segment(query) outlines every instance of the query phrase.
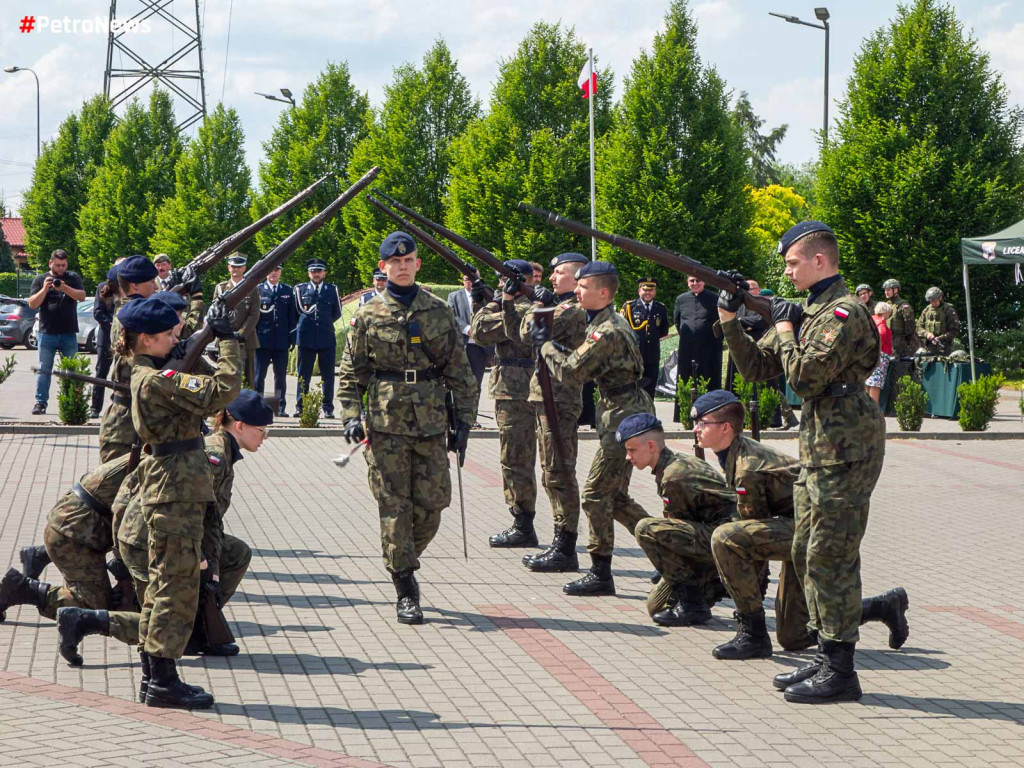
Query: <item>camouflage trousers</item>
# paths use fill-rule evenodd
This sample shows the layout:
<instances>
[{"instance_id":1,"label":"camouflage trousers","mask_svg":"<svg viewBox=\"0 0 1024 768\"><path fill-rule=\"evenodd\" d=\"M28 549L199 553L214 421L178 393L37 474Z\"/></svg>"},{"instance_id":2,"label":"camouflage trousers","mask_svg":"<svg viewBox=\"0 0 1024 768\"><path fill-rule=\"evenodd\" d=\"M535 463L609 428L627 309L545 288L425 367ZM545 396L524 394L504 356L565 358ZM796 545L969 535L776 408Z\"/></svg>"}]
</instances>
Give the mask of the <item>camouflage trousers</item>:
<instances>
[{"instance_id":1,"label":"camouflage trousers","mask_svg":"<svg viewBox=\"0 0 1024 768\"><path fill-rule=\"evenodd\" d=\"M445 434L416 437L372 432L365 452L370 490L378 503L384 564L390 573L419 569L419 557L435 536L440 524L442 511L451 502L451 483Z\"/></svg>"},{"instance_id":2,"label":"camouflage trousers","mask_svg":"<svg viewBox=\"0 0 1024 768\"><path fill-rule=\"evenodd\" d=\"M803 467L794 487L795 526L792 550L792 561L803 585L809 615L808 628L819 632L819 639L855 643L859 638L862 599L859 548L867 525L870 497L881 471L884 456L880 455L867 460L820 467Z\"/></svg>"},{"instance_id":3,"label":"camouflage trousers","mask_svg":"<svg viewBox=\"0 0 1024 768\"><path fill-rule=\"evenodd\" d=\"M537 433L536 418L533 405L525 400L495 400L495 416L499 434L499 447L505 504L516 513L534 516L536 509L537 487L535 470L537 451Z\"/></svg>"},{"instance_id":4,"label":"camouflage trousers","mask_svg":"<svg viewBox=\"0 0 1024 768\"><path fill-rule=\"evenodd\" d=\"M615 442L614 430L601 433L599 447L592 462L582 494L582 507L588 518L590 527L588 551L591 555L610 556L614 548L614 522L618 521L632 534L638 522L650 515L629 496L628 490L632 467L626 458L625 448Z\"/></svg>"},{"instance_id":5,"label":"camouflage trousers","mask_svg":"<svg viewBox=\"0 0 1024 768\"><path fill-rule=\"evenodd\" d=\"M58 587L51 587L47 593L45 607L39 612L45 617L55 621L58 608L77 607L95 610L107 610L109 606L110 584L105 566L105 553L91 549L67 537L48 526L44 531L44 544L53 564L61 573L65 583ZM130 613L128 618L115 618L111 611L110 635L126 644L138 643L138 613Z\"/></svg>"},{"instance_id":6,"label":"camouflage trousers","mask_svg":"<svg viewBox=\"0 0 1024 768\"><path fill-rule=\"evenodd\" d=\"M554 438L542 403L535 403L537 440L542 470L541 479L552 508L554 527L574 533L578 530L580 511L579 488L575 470L578 452L578 431L577 424L581 410L581 404L556 402L557 419L562 439L562 453L565 464L564 469L558 466Z\"/></svg>"},{"instance_id":7,"label":"camouflage trousers","mask_svg":"<svg viewBox=\"0 0 1024 768\"><path fill-rule=\"evenodd\" d=\"M697 571L715 567L711 549L711 538L714 529L709 525L671 518L659 517L645 517L635 525L635 535L638 543L660 574L663 581L670 585L693 583L697 578Z\"/></svg>"}]
</instances>

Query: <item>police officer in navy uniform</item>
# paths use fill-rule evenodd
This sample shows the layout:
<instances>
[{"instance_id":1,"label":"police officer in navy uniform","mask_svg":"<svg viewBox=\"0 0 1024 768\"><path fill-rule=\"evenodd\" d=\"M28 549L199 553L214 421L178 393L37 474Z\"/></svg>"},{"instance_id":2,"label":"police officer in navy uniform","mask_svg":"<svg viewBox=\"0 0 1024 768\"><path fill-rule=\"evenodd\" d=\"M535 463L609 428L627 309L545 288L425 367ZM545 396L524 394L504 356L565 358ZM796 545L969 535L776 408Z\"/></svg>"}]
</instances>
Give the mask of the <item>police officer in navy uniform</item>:
<instances>
[{"instance_id":1,"label":"police officer in navy uniform","mask_svg":"<svg viewBox=\"0 0 1024 768\"><path fill-rule=\"evenodd\" d=\"M358 306L361 306L384 292L387 282L387 276L380 268L375 268L373 272L373 277L374 289L361 294Z\"/></svg>"},{"instance_id":2,"label":"police officer in navy uniform","mask_svg":"<svg viewBox=\"0 0 1024 768\"><path fill-rule=\"evenodd\" d=\"M636 336L640 349L644 367L642 387L654 398L660 367L660 341L667 336L670 328L666 306L655 300L658 283L656 278L648 276L638 279L638 298L625 303L620 312L630 325Z\"/></svg>"},{"instance_id":3,"label":"police officer in navy uniform","mask_svg":"<svg viewBox=\"0 0 1024 768\"><path fill-rule=\"evenodd\" d=\"M309 388L315 361L318 362L322 381L324 418L334 418L334 397L336 342L334 324L343 314L337 287L325 281L326 264L320 258L313 258L306 263L310 281L296 286L294 290L295 302L298 313L296 340L298 351L298 386L295 417L300 416L302 396Z\"/></svg>"},{"instance_id":4,"label":"police officer in navy uniform","mask_svg":"<svg viewBox=\"0 0 1024 768\"><path fill-rule=\"evenodd\" d=\"M268 274L267 279L258 286L260 307L260 317L257 327L259 346L256 355L255 390L263 394L269 368L273 365L274 379L274 396L277 400L278 416L285 416L287 366L289 349L295 345L296 326L299 321L292 286L280 282L281 268L277 267Z\"/></svg>"}]
</instances>

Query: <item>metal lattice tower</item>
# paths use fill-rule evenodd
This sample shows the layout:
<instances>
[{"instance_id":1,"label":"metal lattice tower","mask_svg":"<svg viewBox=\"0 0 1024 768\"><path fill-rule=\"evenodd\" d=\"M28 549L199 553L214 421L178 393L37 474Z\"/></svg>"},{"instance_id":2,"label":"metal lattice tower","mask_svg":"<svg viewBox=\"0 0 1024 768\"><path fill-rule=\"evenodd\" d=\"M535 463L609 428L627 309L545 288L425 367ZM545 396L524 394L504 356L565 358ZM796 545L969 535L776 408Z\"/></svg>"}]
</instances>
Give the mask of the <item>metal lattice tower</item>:
<instances>
[{"instance_id":1,"label":"metal lattice tower","mask_svg":"<svg viewBox=\"0 0 1024 768\"><path fill-rule=\"evenodd\" d=\"M150 83L167 89L178 101L176 113L186 116L178 122L177 129L182 132L206 116L206 102L199 4L199 0L184 0L189 11L194 10L194 24L190 24L192 13L188 13L189 21L173 12L174 0L134 0L143 7L132 16L122 20L117 17L117 0L111 0L106 66L104 77L104 94L115 109L127 102ZM154 37L128 30L146 21ZM188 93L184 86L189 81L198 81L198 96ZM147 57L154 60L169 48L171 52L156 64L151 64ZM120 68L114 66L115 50L119 55ZM162 39L168 37L171 42L164 48ZM178 46L176 35L182 36L183 42Z\"/></svg>"}]
</instances>

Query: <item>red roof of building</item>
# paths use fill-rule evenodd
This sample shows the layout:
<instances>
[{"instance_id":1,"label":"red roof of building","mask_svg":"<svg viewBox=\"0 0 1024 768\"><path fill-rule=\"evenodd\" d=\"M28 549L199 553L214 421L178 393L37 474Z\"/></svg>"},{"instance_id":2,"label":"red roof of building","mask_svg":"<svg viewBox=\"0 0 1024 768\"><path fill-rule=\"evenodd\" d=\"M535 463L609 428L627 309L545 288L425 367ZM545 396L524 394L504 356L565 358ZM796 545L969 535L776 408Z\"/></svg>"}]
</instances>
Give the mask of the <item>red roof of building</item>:
<instances>
[{"instance_id":1,"label":"red roof of building","mask_svg":"<svg viewBox=\"0 0 1024 768\"><path fill-rule=\"evenodd\" d=\"M26 233L21 218L5 218L0 219L4 237L12 247L24 247L26 240Z\"/></svg>"}]
</instances>

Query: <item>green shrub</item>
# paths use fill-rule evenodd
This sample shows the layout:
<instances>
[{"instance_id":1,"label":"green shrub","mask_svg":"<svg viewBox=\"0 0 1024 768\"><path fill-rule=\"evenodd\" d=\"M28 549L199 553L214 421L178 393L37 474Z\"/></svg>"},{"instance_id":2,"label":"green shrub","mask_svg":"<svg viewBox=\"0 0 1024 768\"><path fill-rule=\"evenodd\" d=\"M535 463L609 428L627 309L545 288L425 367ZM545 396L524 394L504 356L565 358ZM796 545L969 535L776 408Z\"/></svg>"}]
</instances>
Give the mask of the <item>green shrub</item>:
<instances>
[{"instance_id":1,"label":"green shrub","mask_svg":"<svg viewBox=\"0 0 1024 768\"><path fill-rule=\"evenodd\" d=\"M773 387L765 385L759 389L758 396L758 403L759 417L762 427L766 428L772 424L776 412L782 404L782 395Z\"/></svg>"},{"instance_id":2,"label":"green shrub","mask_svg":"<svg viewBox=\"0 0 1024 768\"><path fill-rule=\"evenodd\" d=\"M311 389L302 396L301 413L299 419L299 426L305 428L314 428L319 426L319 418L324 399L319 382L316 389Z\"/></svg>"},{"instance_id":3,"label":"green shrub","mask_svg":"<svg viewBox=\"0 0 1024 768\"><path fill-rule=\"evenodd\" d=\"M690 412L693 400L691 398L691 388L694 380L690 377L680 383L677 389L677 400L679 407L679 411L680 419L686 429L693 430L693 422L690 416ZM697 397L705 394L708 390L710 379L703 377L698 377L697 382Z\"/></svg>"},{"instance_id":4,"label":"green shrub","mask_svg":"<svg viewBox=\"0 0 1024 768\"><path fill-rule=\"evenodd\" d=\"M991 364L993 371L1012 379L1024 378L1024 327L1010 330L989 332L978 330L976 353L979 358Z\"/></svg>"},{"instance_id":5,"label":"green shrub","mask_svg":"<svg viewBox=\"0 0 1024 768\"><path fill-rule=\"evenodd\" d=\"M921 385L913 381L911 376L907 375L900 378L898 384L898 393L895 399L894 408L899 426L902 431L919 431L922 424L928 397Z\"/></svg>"},{"instance_id":6,"label":"green shrub","mask_svg":"<svg viewBox=\"0 0 1024 768\"><path fill-rule=\"evenodd\" d=\"M23 270L20 274L20 283L16 272L4 272L0 273L0 295L12 297L27 297L32 282L36 273ZM20 295L18 290L20 284Z\"/></svg>"},{"instance_id":7,"label":"green shrub","mask_svg":"<svg viewBox=\"0 0 1024 768\"><path fill-rule=\"evenodd\" d=\"M1001 374L996 374L989 376L982 376L973 382L964 382L958 387L959 407L958 423L963 431L984 431L994 416L999 397L999 391L1005 380Z\"/></svg>"},{"instance_id":8,"label":"green shrub","mask_svg":"<svg viewBox=\"0 0 1024 768\"><path fill-rule=\"evenodd\" d=\"M0 366L0 384L4 383L10 376L13 372L16 364L16 359L14 355L10 355L4 362L2 366Z\"/></svg>"},{"instance_id":9,"label":"green shrub","mask_svg":"<svg viewBox=\"0 0 1024 768\"><path fill-rule=\"evenodd\" d=\"M86 384L66 378L59 377L58 392L58 412L62 423L70 425L82 425L88 421L89 401L86 395ZM59 366L61 370L88 375L90 374L90 360L87 356L77 354L70 357L61 356Z\"/></svg>"}]
</instances>

